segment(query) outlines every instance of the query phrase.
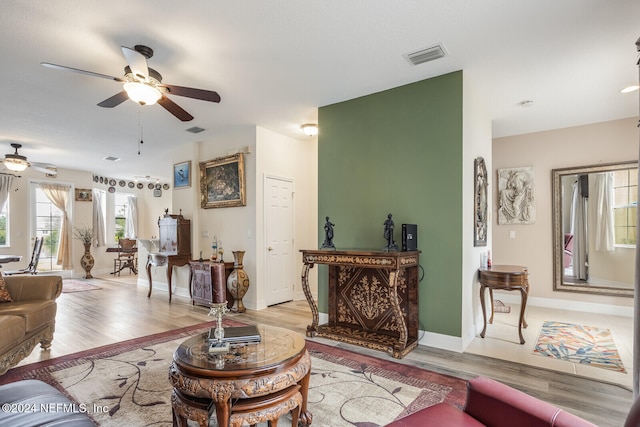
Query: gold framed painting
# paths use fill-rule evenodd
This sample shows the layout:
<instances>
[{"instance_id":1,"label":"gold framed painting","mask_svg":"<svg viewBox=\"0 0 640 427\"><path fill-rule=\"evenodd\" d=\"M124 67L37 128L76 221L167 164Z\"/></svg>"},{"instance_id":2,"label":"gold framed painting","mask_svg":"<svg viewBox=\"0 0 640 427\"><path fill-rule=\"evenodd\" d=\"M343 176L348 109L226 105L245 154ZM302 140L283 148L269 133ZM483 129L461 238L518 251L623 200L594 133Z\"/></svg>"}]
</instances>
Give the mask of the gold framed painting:
<instances>
[{"instance_id":1,"label":"gold framed painting","mask_svg":"<svg viewBox=\"0 0 640 427\"><path fill-rule=\"evenodd\" d=\"M244 157L242 152L232 155L218 158L200 163L201 208L214 208L246 206L245 193Z\"/></svg>"}]
</instances>

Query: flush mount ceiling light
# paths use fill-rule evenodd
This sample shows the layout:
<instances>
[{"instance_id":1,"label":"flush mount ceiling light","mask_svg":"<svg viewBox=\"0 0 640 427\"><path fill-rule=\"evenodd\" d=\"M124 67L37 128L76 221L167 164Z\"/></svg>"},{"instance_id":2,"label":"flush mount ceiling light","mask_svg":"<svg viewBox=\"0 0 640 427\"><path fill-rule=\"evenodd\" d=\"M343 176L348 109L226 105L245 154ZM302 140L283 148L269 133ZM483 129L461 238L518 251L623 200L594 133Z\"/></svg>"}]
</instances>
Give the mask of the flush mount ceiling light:
<instances>
[{"instance_id":1,"label":"flush mount ceiling light","mask_svg":"<svg viewBox=\"0 0 640 427\"><path fill-rule=\"evenodd\" d=\"M620 90L620 93L630 93L636 91L640 89L640 86L636 85L631 85Z\"/></svg>"},{"instance_id":2,"label":"flush mount ceiling light","mask_svg":"<svg viewBox=\"0 0 640 427\"><path fill-rule=\"evenodd\" d=\"M534 101L532 100L524 100L520 102L519 103L518 105L522 107L531 107L534 103Z\"/></svg>"},{"instance_id":3,"label":"flush mount ceiling light","mask_svg":"<svg viewBox=\"0 0 640 427\"><path fill-rule=\"evenodd\" d=\"M315 124L305 124L300 127L303 133L308 136L313 136L318 134L318 126Z\"/></svg>"},{"instance_id":4,"label":"flush mount ceiling light","mask_svg":"<svg viewBox=\"0 0 640 427\"><path fill-rule=\"evenodd\" d=\"M150 85L144 83L136 82L128 82L123 85L124 90L126 91L129 98L135 102L139 103L141 105L153 105L160 99L162 95L158 89Z\"/></svg>"}]
</instances>

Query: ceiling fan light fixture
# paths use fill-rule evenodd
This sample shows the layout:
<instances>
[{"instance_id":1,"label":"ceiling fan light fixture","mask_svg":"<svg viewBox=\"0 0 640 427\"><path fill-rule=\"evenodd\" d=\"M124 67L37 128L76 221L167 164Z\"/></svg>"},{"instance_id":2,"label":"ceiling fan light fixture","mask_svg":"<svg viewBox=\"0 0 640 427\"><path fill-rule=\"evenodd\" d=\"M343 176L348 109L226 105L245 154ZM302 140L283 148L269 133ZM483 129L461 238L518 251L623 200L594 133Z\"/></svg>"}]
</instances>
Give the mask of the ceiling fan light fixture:
<instances>
[{"instance_id":1,"label":"ceiling fan light fixture","mask_svg":"<svg viewBox=\"0 0 640 427\"><path fill-rule=\"evenodd\" d=\"M138 82L128 82L123 85L124 89L127 93L128 97L135 102L139 103L141 105L153 105L160 99L162 95L158 89L150 85Z\"/></svg>"},{"instance_id":2,"label":"ceiling fan light fixture","mask_svg":"<svg viewBox=\"0 0 640 427\"><path fill-rule=\"evenodd\" d=\"M305 124L300 127L303 133L308 136L314 136L318 134L318 126L315 124Z\"/></svg>"},{"instance_id":3,"label":"ceiling fan light fixture","mask_svg":"<svg viewBox=\"0 0 640 427\"><path fill-rule=\"evenodd\" d=\"M30 164L24 159L13 157L13 155L6 155L4 162L5 167L10 170L16 172L21 172L25 170Z\"/></svg>"}]
</instances>

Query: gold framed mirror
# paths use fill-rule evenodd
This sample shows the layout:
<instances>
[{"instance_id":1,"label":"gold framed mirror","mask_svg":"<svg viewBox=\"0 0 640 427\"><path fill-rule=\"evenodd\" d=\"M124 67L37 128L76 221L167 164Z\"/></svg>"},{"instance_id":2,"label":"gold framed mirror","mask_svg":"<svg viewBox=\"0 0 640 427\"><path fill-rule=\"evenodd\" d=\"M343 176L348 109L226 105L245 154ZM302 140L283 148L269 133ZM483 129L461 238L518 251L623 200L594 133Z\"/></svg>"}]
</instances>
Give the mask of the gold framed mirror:
<instances>
[{"instance_id":1,"label":"gold framed mirror","mask_svg":"<svg viewBox=\"0 0 640 427\"><path fill-rule=\"evenodd\" d=\"M633 297L635 266L637 192L638 176L638 161L556 169L552 170L553 200L553 236L554 290L616 296Z\"/></svg>"}]
</instances>

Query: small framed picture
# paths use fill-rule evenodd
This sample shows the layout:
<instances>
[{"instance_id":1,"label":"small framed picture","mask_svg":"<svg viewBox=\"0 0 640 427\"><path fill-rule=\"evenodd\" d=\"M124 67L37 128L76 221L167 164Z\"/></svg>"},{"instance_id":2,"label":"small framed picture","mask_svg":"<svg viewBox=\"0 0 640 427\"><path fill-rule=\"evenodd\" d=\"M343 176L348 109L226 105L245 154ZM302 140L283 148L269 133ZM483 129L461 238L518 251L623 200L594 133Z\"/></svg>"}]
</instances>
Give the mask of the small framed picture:
<instances>
[{"instance_id":1,"label":"small framed picture","mask_svg":"<svg viewBox=\"0 0 640 427\"><path fill-rule=\"evenodd\" d=\"M173 168L174 182L174 188L176 189L187 188L191 187L191 161L185 161L185 162L174 164Z\"/></svg>"},{"instance_id":2,"label":"small framed picture","mask_svg":"<svg viewBox=\"0 0 640 427\"><path fill-rule=\"evenodd\" d=\"M91 202L92 200L92 190L90 189L75 189L75 200L78 201L86 201Z\"/></svg>"}]
</instances>

